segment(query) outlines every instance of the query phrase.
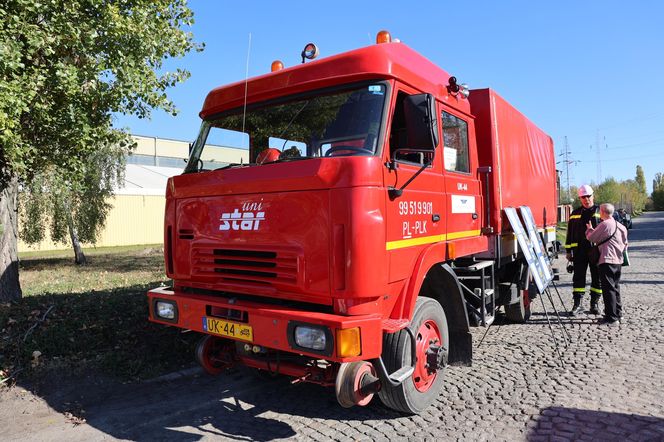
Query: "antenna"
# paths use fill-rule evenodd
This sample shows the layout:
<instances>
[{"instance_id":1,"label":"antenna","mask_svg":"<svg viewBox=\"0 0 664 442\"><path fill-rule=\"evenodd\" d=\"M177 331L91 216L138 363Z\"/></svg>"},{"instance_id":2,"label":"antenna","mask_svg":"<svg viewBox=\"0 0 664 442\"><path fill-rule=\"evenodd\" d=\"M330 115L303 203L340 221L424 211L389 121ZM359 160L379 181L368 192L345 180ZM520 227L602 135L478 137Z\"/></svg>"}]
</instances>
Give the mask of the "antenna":
<instances>
[{"instance_id":1,"label":"antenna","mask_svg":"<svg viewBox=\"0 0 664 442\"><path fill-rule=\"evenodd\" d=\"M246 110L247 104L248 82L248 76L249 62L251 46L251 33L249 33L248 47L246 64L245 79L245 85L244 104L243 108L242 129L243 134L245 130L245 126Z\"/></svg>"}]
</instances>

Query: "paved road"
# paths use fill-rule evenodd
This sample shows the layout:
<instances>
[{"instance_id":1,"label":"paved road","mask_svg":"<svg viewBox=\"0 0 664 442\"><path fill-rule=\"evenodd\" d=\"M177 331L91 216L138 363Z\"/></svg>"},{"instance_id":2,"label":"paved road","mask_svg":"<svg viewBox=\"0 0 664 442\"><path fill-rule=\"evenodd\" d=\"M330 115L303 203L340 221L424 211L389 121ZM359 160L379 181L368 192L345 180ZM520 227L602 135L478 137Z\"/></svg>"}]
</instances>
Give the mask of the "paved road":
<instances>
[{"instance_id":1,"label":"paved road","mask_svg":"<svg viewBox=\"0 0 664 442\"><path fill-rule=\"evenodd\" d=\"M437 402L420 416L403 416L382 407L377 399L366 408L341 409L337 404L332 390L312 385L293 385L283 380L259 380L241 371L217 379L198 374L138 385L104 385L86 389L86 379L80 380L81 388L54 386L40 398L17 389L0 404L1 440L91 440L114 439L143 440L371 440L438 439L451 440L664 440L664 212L647 214L635 220L630 235L632 266L624 269L622 289L625 317L620 330L597 326L590 315L564 319L572 341L564 351L561 365L539 298L536 302L532 321L522 325L493 325L480 345L485 329L474 329L475 357L474 367L453 367L446 372L446 385ZM571 278L564 272L558 286L568 307L571 302ZM87 421L76 426L82 408ZM562 337L562 328L553 329L559 341Z\"/></svg>"}]
</instances>

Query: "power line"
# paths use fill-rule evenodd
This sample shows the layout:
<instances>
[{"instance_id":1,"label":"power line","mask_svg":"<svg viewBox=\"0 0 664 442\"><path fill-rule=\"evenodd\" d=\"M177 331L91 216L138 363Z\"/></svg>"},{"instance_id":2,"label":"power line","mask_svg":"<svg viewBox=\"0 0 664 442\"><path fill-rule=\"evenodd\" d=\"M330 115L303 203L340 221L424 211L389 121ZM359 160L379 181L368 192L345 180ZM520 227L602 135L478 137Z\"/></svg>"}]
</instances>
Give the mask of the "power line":
<instances>
[{"instance_id":1,"label":"power line","mask_svg":"<svg viewBox=\"0 0 664 442\"><path fill-rule=\"evenodd\" d=\"M603 127L598 128L597 130L606 131L620 127L630 125L635 125L632 123L639 123L647 121L656 118L660 116L664 116L664 111L659 111L657 112L644 115L646 116L635 117L631 119L627 120L623 120L618 123L611 125ZM584 129L568 134L573 136L580 135L589 135L589 131Z\"/></svg>"},{"instance_id":2,"label":"power line","mask_svg":"<svg viewBox=\"0 0 664 442\"><path fill-rule=\"evenodd\" d=\"M652 144L658 144L662 142L664 142L664 138L659 138L657 139L651 140L646 142L631 144L615 146L609 147L609 149L616 149L620 148L637 147Z\"/></svg>"},{"instance_id":3,"label":"power line","mask_svg":"<svg viewBox=\"0 0 664 442\"><path fill-rule=\"evenodd\" d=\"M638 133L630 132L626 135L614 137L611 138L622 142L629 141L638 141L639 139L652 137L653 136L659 136L664 133L664 129L657 130L644 132L645 131L639 131Z\"/></svg>"},{"instance_id":4,"label":"power line","mask_svg":"<svg viewBox=\"0 0 664 442\"><path fill-rule=\"evenodd\" d=\"M630 157L611 159L605 159L603 160L604 162L609 161L621 161L637 159L655 157L660 157L662 156L661 152L656 154L644 155L640 156ZM584 162L589 163L596 162L596 160L580 160L577 162Z\"/></svg>"},{"instance_id":5,"label":"power line","mask_svg":"<svg viewBox=\"0 0 664 442\"><path fill-rule=\"evenodd\" d=\"M598 129L604 131L636 122L640 122L655 118L664 115L664 112L654 112L656 113L646 115L646 116L634 118L629 120L624 120L617 124L615 124L605 127Z\"/></svg>"}]
</instances>

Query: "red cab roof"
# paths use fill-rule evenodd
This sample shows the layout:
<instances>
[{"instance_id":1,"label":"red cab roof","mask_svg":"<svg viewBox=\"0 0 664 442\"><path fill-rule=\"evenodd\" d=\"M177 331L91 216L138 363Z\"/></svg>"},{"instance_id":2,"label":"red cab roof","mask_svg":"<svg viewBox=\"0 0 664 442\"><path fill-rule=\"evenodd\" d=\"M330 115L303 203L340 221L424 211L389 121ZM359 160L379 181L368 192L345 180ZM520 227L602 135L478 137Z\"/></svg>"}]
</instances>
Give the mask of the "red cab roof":
<instances>
[{"instance_id":1,"label":"red cab roof","mask_svg":"<svg viewBox=\"0 0 664 442\"><path fill-rule=\"evenodd\" d=\"M386 79L396 79L424 92L434 93L438 99L446 101L450 97L447 90L450 75L418 53L402 43L383 43L362 48L291 67L249 79L246 83L247 100L250 104L289 94L299 93L316 89L365 80ZM222 111L242 106L244 102L245 92L245 80L213 89L206 98L200 116L204 118ZM468 101L454 98L452 105L462 111L469 113Z\"/></svg>"}]
</instances>

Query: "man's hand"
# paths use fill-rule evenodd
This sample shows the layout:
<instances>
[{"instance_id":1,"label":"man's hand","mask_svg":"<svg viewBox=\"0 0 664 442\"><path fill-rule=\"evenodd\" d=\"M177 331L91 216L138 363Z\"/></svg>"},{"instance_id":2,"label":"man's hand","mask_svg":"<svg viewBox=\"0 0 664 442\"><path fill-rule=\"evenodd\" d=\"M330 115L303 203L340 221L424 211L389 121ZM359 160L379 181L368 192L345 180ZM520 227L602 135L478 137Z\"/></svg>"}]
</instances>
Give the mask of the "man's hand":
<instances>
[{"instance_id":1,"label":"man's hand","mask_svg":"<svg viewBox=\"0 0 664 442\"><path fill-rule=\"evenodd\" d=\"M568 261L572 261L573 259L571 251L567 251L566 254L566 258Z\"/></svg>"}]
</instances>

